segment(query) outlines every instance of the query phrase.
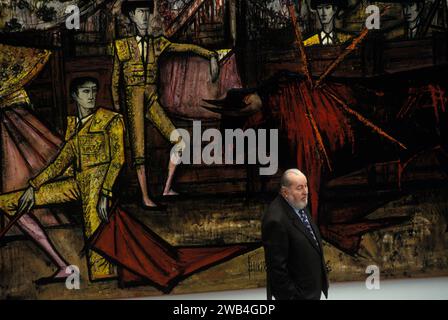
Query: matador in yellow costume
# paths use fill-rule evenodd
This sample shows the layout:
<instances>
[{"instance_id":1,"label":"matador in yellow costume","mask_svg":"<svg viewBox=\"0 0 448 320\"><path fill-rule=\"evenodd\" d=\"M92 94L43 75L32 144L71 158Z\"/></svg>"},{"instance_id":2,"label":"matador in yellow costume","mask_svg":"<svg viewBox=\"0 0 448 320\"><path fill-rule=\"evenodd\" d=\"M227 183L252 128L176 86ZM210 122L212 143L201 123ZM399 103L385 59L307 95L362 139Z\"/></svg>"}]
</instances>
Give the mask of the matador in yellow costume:
<instances>
[{"instance_id":1,"label":"matador in yellow costume","mask_svg":"<svg viewBox=\"0 0 448 320\"><path fill-rule=\"evenodd\" d=\"M122 5L122 13L132 21L138 33L137 35L114 41L114 63L112 81L112 90L114 103L116 110L120 110L120 85L124 84L124 104L127 128L132 154L133 164L136 168L139 183L142 193L142 206L148 210L158 209L156 204L150 199L147 187L145 162L145 129L144 118L149 119L165 138L170 141L171 134L176 129L159 102L158 91L159 76L158 61L163 54L170 52L190 52L211 60L211 72L213 82L217 79L219 71L218 62L218 53L193 45L172 43L163 36L149 36L149 25L150 17L154 10L154 3L150 1L124 1ZM171 188L172 180L177 164L170 160L168 168L168 175L163 194L172 195L176 194ZM185 146L182 141L172 141L178 148L180 153Z\"/></svg>"},{"instance_id":2,"label":"matador in yellow costume","mask_svg":"<svg viewBox=\"0 0 448 320\"><path fill-rule=\"evenodd\" d=\"M103 221L108 221L108 208L112 194L115 181L125 161L124 144L124 126L122 116L115 112L105 109L96 107L96 98L98 83L97 79L85 77L73 79L70 87L71 95L78 107L78 117L68 117L68 123L65 138L65 143L56 157L42 172L29 181L28 189L0 195L0 209L11 217L28 211L33 208L45 207L49 205L73 202L78 202L82 204L82 208L85 238L88 239L97 229ZM116 277L115 266L98 254L92 251L87 252L89 276L92 281L112 278Z\"/></svg>"}]
</instances>

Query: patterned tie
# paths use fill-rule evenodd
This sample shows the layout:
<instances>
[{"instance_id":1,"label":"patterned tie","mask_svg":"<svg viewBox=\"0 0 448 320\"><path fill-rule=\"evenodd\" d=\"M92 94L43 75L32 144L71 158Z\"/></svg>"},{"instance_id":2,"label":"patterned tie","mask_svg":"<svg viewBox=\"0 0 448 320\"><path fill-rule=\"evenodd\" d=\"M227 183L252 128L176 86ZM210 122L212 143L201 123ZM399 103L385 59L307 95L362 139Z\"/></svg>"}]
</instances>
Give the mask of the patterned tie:
<instances>
[{"instance_id":1,"label":"patterned tie","mask_svg":"<svg viewBox=\"0 0 448 320\"><path fill-rule=\"evenodd\" d=\"M319 245L316 237L314 233L308 218L304 210L298 210L297 212L300 219L314 239L316 243L316 244L319 248Z\"/></svg>"}]
</instances>

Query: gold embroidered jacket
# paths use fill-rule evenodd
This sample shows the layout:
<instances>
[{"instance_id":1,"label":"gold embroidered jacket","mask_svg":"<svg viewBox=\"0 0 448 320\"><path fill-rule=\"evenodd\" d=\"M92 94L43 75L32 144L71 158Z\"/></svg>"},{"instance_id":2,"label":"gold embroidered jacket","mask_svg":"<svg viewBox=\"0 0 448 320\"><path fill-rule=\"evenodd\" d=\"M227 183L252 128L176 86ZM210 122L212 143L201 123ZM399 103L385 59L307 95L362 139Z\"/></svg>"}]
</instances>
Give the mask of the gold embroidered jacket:
<instances>
[{"instance_id":1,"label":"gold embroidered jacket","mask_svg":"<svg viewBox=\"0 0 448 320\"><path fill-rule=\"evenodd\" d=\"M98 190L105 196L112 197L112 189L116 179L125 161L124 140L124 127L123 120L121 115L107 109L99 108L92 117L81 128L77 128L76 123L76 117L68 117L68 122L66 134L66 141L60 152L54 161L36 177L29 182L37 190L44 184L59 177L68 172L73 174L77 180L89 179L91 183L102 184L100 185L91 186L91 190ZM88 175L80 173L89 171ZM79 181L83 183L87 181Z\"/></svg>"},{"instance_id":2,"label":"gold embroidered jacket","mask_svg":"<svg viewBox=\"0 0 448 320\"><path fill-rule=\"evenodd\" d=\"M194 53L207 59L214 57L218 57L218 53L206 49L196 45L171 43L168 39L162 36L149 38L148 51L148 62L145 69L142 61L138 42L135 37L129 37L115 41L115 46L114 64L112 78L112 92L115 109L119 110L119 92L120 80L123 79L123 83L125 87L136 86L157 85L158 81L158 59L162 54L170 52L189 52Z\"/></svg>"},{"instance_id":3,"label":"gold embroidered jacket","mask_svg":"<svg viewBox=\"0 0 448 320\"><path fill-rule=\"evenodd\" d=\"M353 38L353 35L339 31L335 31L336 41L334 44L343 44L347 42ZM321 45L321 41L319 33L317 33L303 41L304 45L306 46Z\"/></svg>"}]
</instances>

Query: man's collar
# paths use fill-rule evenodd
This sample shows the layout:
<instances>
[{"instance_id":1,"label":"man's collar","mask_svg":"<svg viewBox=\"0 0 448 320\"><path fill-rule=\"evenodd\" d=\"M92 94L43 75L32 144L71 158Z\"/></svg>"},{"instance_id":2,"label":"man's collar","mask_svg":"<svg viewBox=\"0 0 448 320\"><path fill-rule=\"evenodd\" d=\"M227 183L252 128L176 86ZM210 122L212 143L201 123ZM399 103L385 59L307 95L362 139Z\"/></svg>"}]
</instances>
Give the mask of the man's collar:
<instances>
[{"instance_id":1,"label":"man's collar","mask_svg":"<svg viewBox=\"0 0 448 320\"><path fill-rule=\"evenodd\" d=\"M333 42L335 39L335 34L334 30L329 33L326 33L326 32L322 30L320 33L321 40L325 40L323 39L328 38L332 40Z\"/></svg>"},{"instance_id":2,"label":"man's collar","mask_svg":"<svg viewBox=\"0 0 448 320\"><path fill-rule=\"evenodd\" d=\"M80 118L81 121L85 121L92 117L95 113L94 111L93 113L92 113L89 115L83 118Z\"/></svg>"},{"instance_id":3,"label":"man's collar","mask_svg":"<svg viewBox=\"0 0 448 320\"><path fill-rule=\"evenodd\" d=\"M332 31L328 33L323 30L322 29L320 33L322 37L323 36L333 36L335 32L334 31L333 29Z\"/></svg>"},{"instance_id":4,"label":"man's collar","mask_svg":"<svg viewBox=\"0 0 448 320\"><path fill-rule=\"evenodd\" d=\"M143 39L150 40L148 39L152 38L152 36L148 34L149 35L141 36L138 33L135 38L139 44Z\"/></svg>"},{"instance_id":5,"label":"man's collar","mask_svg":"<svg viewBox=\"0 0 448 320\"><path fill-rule=\"evenodd\" d=\"M80 121L81 125L84 125L88 120L94 116L95 112L93 113L92 113L89 115L81 119L78 115L77 120L79 124Z\"/></svg>"},{"instance_id":6,"label":"man's collar","mask_svg":"<svg viewBox=\"0 0 448 320\"><path fill-rule=\"evenodd\" d=\"M412 28L410 25L409 23L408 26L409 30L413 31L415 30L419 27L420 23L420 17L417 17L416 21L415 19L415 25L414 23Z\"/></svg>"}]
</instances>

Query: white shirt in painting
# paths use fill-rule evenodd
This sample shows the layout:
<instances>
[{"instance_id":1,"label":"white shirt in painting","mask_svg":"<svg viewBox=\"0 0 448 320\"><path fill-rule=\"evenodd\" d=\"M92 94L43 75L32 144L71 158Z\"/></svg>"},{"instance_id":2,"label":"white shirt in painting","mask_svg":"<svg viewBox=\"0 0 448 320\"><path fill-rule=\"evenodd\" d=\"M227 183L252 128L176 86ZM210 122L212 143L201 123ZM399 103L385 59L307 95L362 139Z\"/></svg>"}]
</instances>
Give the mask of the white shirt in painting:
<instances>
[{"instance_id":1,"label":"white shirt in painting","mask_svg":"<svg viewBox=\"0 0 448 320\"><path fill-rule=\"evenodd\" d=\"M332 31L331 33L327 33L323 31L321 31L320 34L321 44L324 45L330 45L335 43L336 36L334 32Z\"/></svg>"}]
</instances>

